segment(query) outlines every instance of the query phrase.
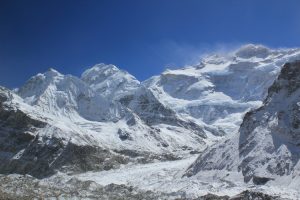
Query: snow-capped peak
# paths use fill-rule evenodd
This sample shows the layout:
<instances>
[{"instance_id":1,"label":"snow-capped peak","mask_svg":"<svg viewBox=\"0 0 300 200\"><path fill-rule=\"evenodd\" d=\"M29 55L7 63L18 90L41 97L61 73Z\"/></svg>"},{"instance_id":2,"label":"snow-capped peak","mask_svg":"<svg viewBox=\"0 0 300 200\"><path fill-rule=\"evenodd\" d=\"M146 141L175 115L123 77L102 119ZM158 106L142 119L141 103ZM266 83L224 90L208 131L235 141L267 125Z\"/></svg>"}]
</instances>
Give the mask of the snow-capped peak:
<instances>
[{"instance_id":1,"label":"snow-capped peak","mask_svg":"<svg viewBox=\"0 0 300 200\"><path fill-rule=\"evenodd\" d=\"M23 86L18 89L18 93L21 97L25 99L27 103L32 104L36 101L38 96L42 95L47 88L52 84L58 80L63 78L65 76L56 70L52 68L49 68L46 72L42 73L38 73L38 74L30 78Z\"/></svg>"},{"instance_id":2,"label":"snow-capped peak","mask_svg":"<svg viewBox=\"0 0 300 200\"><path fill-rule=\"evenodd\" d=\"M68 118L79 118L81 117L93 121L116 120L119 116L120 111L113 111L119 109L118 105L113 105L107 100L102 97L100 93L95 93L86 83L76 76L68 75L64 75L51 68L43 74L37 74L27 81L18 91L18 95L22 97L26 103L57 117Z\"/></svg>"},{"instance_id":3,"label":"snow-capped peak","mask_svg":"<svg viewBox=\"0 0 300 200\"><path fill-rule=\"evenodd\" d=\"M81 79L93 89L94 91L99 92L104 96L109 97L113 99L118 99L126 93L135 89L140 85L140 82L133 76L126 71L118 69L115 65L107 65L102 63L96 65L89 69L88 69L82 74Z\"/></svg>"},{"instance_id":4,"label":"snow-capped peak","mask_svg":"<svg viewBox=\"0 0 300 200\"><path fill-rule=\"evenodd\" d=\"M92 68L85 70L82 75L82 79L88 80L91 81L101 81L98 79L103 78L113 75L119 71L121 71L114 65L110 65L112 64L107 65L103 63L102 63L94 65ZM98 75L102 75L101 77Z\"/></svg>"},{"instance_id":5,"label":"snow-capped peak","mask_svg":"<svg viewBox=\"0 0 300 200\"><path fill-rule=\"evenodd\" d=\"M49 68L44 74L44 75L53 77L58 76L64 76L62 74L53 68Z\"/></svg>"},{"instance_id":6,"label":"snow-capped peak","mask_svg":"<svg viewBox=\"0 0 300 200\"><path fill-rule=\"evenodd\" d=\"M250 58L254 57L261 58L266 58L271 52L272 51L268 48L262 45L260 45L248 44L243 46L235 52L236 56L243 58Z\"/></svg>"}]
</instances>

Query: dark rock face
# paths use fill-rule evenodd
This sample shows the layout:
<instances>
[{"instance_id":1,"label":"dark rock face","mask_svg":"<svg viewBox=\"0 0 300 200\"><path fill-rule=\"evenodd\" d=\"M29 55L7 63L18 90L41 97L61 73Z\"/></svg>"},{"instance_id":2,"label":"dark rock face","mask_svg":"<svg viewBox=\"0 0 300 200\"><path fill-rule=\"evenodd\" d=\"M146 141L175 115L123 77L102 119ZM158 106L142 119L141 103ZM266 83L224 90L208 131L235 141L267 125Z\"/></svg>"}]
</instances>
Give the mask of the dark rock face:
<instances>
[{"instance_id":1,"label":"dark rock face","mask_svg":"<svg viewBox=\"0 0 300 200\"><path fill-rule=\"evenodd\" d=\"M117 133L119 136L119 137L122 141L127 140L132 140L132 137L129 135L131 134L121 129L119 129Z\"/></svg>"},{"instance_id":2,"label":"dark rock face","mask_svg":"<svg viewBox=\"0 0 300 200\"><path fill-rule=\"evenodd\" d=\"M230 198L230 200L255 200L253 199L258 200L278 200L282 199L280 197L272 196L259 192L256 192L247 190L243 192L242 193Z\"/></svg>"},{"instance_id":3,"label":"dark rock face","mask_svg":"<svg viewBox=\"0 0 300 200\"><path fill-rule=\"evenodd\" d=\"M285 64L282 69L280 74L279 74L278 78L274 83L269 89L268 92L268 96L266 100L266 101L270 100L271 96L277 93L281 90L285 90L289 93L287 94L290 95L294 92L300 88L300 80L299 76L300 72L300 61L296 61L294 62Z\"/></svg>"},{"instance_id":4,"label":"dark rock face","mask_svg":"<svg viewBox=\"0 0 300 200\"><path fill-rule=\"evenodd\" d=\"M204 196L197 198L197 200L281 200L279 199L281 198L272 196L258 192L256 192L247 190L237 195L232 197L226 196L219 196L212 194L208 194Z\"/></svg>"},{"instance_id":5,"label":"dark rock face","mask_svg":"<svg viewBox=\"0 0 300 200\"><path fill-rule=\"evenodd\" d=\"M274 179L271 178L261 177L257 176L253 176L253 183L257 185L263 185L267 183L269 181Z\"/></svg>"},{"instance_id":6,"label":"dark rock face","mask_svg":"<svg viewBox=\"0 0 300 200\"><path fill-rule=\"evenodd\" d=\"M208 194L204 196L202 196L197 198L196 200L228 200L231 198L228 196L220 196L212 194Z\"/></svg>"},{"instance_id":7,"label":"dark rock face","mask_svg":"<svg viewBox=\"0 0 300 200\"><path fill-rule=\"evenodd\" d=\"M283 175L290 174L293 168L299 159L299 153L300 149L296 145L300 143L300 132L299 128L300 116L300 112L298 103L300 96L300 61L285 64L282 69L280 74L268 91L268 95L264 102L263 106L246 114L240 128L239 154L243 159L238 169L242 170L245 177L245 181L248 182L252 177L254 183L263 184L268 181L271 177L262 177L258 178L253 173L254 170L253 165L267 165L266 170L271 174L283 176ZM264 152L260 154L269 154L276 152L276 156L270 165L271 156L258 160L256 157L250 156L250 152L256 151L257 147L261 141L257 140L258 135L263 133L257 132L258 128L267 135L263 137L271 137L272 143L270 144L265 144ZM280 147L288 148L284 150ZM275 118L276 124L273 123Z\"/></svg>"}]
</instances>

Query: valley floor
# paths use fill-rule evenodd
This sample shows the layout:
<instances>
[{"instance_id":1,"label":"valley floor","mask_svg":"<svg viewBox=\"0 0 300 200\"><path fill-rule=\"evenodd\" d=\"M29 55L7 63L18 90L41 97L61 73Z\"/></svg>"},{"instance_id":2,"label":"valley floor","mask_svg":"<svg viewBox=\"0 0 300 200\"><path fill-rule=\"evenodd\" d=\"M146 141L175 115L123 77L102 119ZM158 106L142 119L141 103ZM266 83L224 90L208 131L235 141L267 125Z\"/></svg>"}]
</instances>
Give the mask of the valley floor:
<instances>
[{"instance_id":1,"label":"valley floor","mask_svg":"<svg viewBox=\"0 0 300 200\"><path fill-rule=\"evenodd\" d=\"M181 194L188 198L196 198L210 193L222 196L235 196L246 190L265 193L274 196L279 196L285 199L300 199L300 192L293 189L286 188L280 186L280 183L272 183L271 185L261 186L244 183L242 174L237 172L231 172L224 170L215 170L203 171L192 177L185 177L184 174L187 168L194 162L198 155L193 155L193 156L180 160L163 162L159 161L153 163L134 165L124 165L119 169L97 172L89 172L71 176L67 176L63 174L58 174L58 176L63 176L66 181L72 178L77 178L82 181L93 181L100 185L106 186L110 184L114 184L132 186L142 190L150 190L155 192Z\"/></svg>"},{"instance_id":2,"label":"valley floor","mask_svg":"<svg viewBox=\"0 0 300 200\"><path fill-rule=\"evenodd\" d=\"M149 163L147 164L127 164L118 169L96 172L88 172L75 175L70 175L59 173L51 177L39 180L27 175L24 176L20 175L12 174L5 176L0 174L0 199L33 199L37 198L50 199L100 199L131 199L201 199L205 200L210 199L222 199L227 200L231 197L236 200L255 199L269 199L273 200L290 199L300 199L300 192L290 188L280 186L280 183L263 186L257 186L244 183L243 177L240 173L221 170L217 170L203 171L192 177L184 177L185 170L196 160L197 154L192 156L181 160Z\"/></svg>"}]
</instances>

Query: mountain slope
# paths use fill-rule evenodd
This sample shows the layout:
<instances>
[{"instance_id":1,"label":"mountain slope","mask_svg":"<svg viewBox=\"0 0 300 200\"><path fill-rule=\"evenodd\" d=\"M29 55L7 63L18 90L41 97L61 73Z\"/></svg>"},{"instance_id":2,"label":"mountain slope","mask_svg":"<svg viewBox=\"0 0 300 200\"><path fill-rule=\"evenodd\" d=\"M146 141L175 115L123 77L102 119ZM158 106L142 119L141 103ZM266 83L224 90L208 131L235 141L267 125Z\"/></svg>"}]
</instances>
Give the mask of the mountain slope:
<instances>
[{"instance_id":1,"label":"mountain slope","mask_svg":"<svg viewBox=\"0 0 300 200\"><path fill-rule=\"evenodd\" d=\"M21 98L17 96L5 88L1 88L0 93L0 111L1 123L0 130L1 136L0 141L1 145L0 152L1 157L0 169L1 173L11 173L30 174L39 177L49 176L59 170L67 172L77 172L95 169L101 169L110 168L119 164L128 162L128 158L119 155L98 145L90 136L80 134L75 131L61 127L57 120L52 121L53 119L32 107L23 102Z\"/></svg>"},{"instance_id":2,"label":"mountain slope","mask_svg":"<svg viewBox=\"0 0 300 200\"><path fill-rule=\"evenodd\" d=\"M82 74L81 79L88 85L89 85L92 90L100 94L108 99L109 98L115 100L119 99L134 90L138 88L140 84L140 82L127 72L123 70L118 69L116 66L112 65L98 64L87 70Z\"/></svg>"},{"instance_id":3,"label":"mountain slope","mask_svg":"<svg viewBox=\"0 0 300 200\"><path fill-rule=\"evenodd\" d=\"M251 180L256 184L264 184L269 181L273 184L279 183L288 185L293 188L299 187L300 161L300 133L299 129L300 119L299 105L300 97L300 62L296 61L284 65L277 79L268 90L268 94L263 104L260 108L251 111L246 114L237 135L223 143L219 143L205 151L190 168L186 174L193 175L203 170L222 169L226 169L230 171L241 171L246 182Z\"/></svg>"},{"instance_id":4,"label":"mountain slope","mask_svg":"<svg viewBox=\"0 0 300 200\"><path fill-rule=\"evenodd\" d=\"M123 100L110 100L89 86L79 78L69 75L63 75L51 68L43 74L39 74L33 77L17 91L18 95L4 88L0 91L2 98L0 114L3 118L1 120L1 142L4 146L0 150L3 159L0 168L1 173L14 173L29 174L39 177L50 175L57 171L72 172L70 173L92 170L100 170L114 168L122 164L130 162L149 162L155 159L177 159L193 151L200 151L206 147L204 141L205 135L200 127L186 120L179 118L175 112L166 108L145 88L141 86L132 91L135 101L125 105L124 101L126 97L125 92ZM15 128L15 124L22 124L22 120L29 121L24 127ZM156 109L154 116L150 109ZM142 105L143 100L150 103Z\"/></svg>"},{"instance_id":5,"label":"mountain slope","mask_svg":"<svg viewBox=\"0 0 300 200\"><path fill-rule=\"evenodd\" d=\"M77 77L70 75L63 75L53 69L49 69L46 73L34 76L29 80L18 90L18 94L30 105L41 108L45 112L53 115L57 117L63 117L74 118L78 115L86 119L94 121L113 121L118 120L121 116L120 109L117 105L110 102L100 95L96 94L92 89Z\"/></svg>"},{"instance_id":6,"label":"mountain slope","mask_svg":"<svg viewBox=\"0 0 300 200\"><path fill-rule=\"evenodd\" d=\"M144 82L145 87L150 88L158 99L168 107L172 109L179 114L196 122L203 125L208 131L214 134L229 134L237 131L242 120L242 116L251 108L259 107L266 96L268 87L270 86L278 74L282 65L286 62L300 59L300 53L299 49L285 49L273 50L260 45L244 45L239 49L233 52L222 55L214 55L205 57L197 66L188 66L184 68L175 70L169 70Z\"/></svg>"}]
</instances>

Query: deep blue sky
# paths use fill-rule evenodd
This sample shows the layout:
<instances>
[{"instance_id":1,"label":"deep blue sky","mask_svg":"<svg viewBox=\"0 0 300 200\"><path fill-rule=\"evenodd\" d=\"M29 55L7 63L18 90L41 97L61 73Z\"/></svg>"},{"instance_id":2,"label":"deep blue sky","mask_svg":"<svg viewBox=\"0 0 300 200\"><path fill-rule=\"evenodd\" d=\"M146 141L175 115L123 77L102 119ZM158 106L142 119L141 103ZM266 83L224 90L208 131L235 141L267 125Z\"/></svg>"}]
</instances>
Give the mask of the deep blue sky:
<instances>
[{"instance_id":1,"label":"deep blue sky","mask_svg":"<svg viewBox=\"0 0 300 200\"><path fill-rule=\"evenodd\" d=\"M88 67L101 62L114 64L136 76L139 80L143 80L164 70L166 66L179 66L192 61L201 52L225 46L230 47L245 43L261 43L273 47L293 47L300 46L300 0L294 0L157 0L35 0L0 0L0 85L11 87L18 87L31 76L52 67L63 73L79 75Z\"/></svg>"}]
</instances>

